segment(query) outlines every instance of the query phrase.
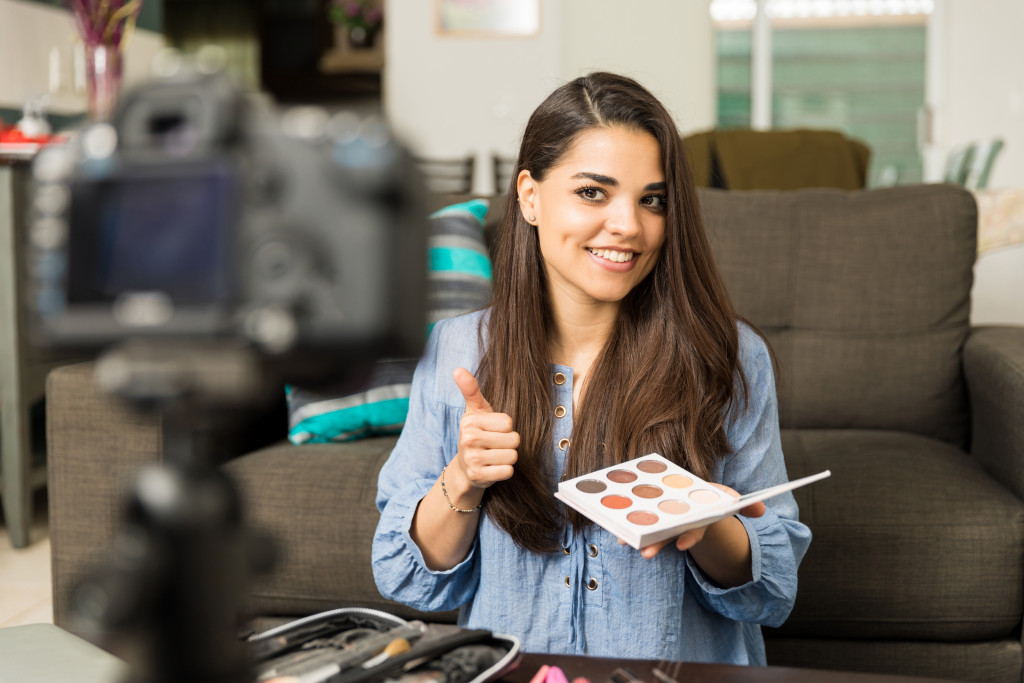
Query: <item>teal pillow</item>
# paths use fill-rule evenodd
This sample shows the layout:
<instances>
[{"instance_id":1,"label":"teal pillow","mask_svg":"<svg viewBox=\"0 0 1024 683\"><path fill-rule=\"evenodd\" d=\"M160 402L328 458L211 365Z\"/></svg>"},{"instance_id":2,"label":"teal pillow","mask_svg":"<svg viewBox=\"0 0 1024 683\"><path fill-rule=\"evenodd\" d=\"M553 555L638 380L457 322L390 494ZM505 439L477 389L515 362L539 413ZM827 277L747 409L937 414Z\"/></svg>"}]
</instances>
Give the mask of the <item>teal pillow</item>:
<instances>
[{"instance_id":1,"label":"teal pillow","mask_svg":"<svg viewBox=\"0 0 1024 683\"><path fill-rule=\"evenodd\" d=\"M417 359L395 359L377 362L363 390L342 395L309 391L293 386L286 387L289 416L289 439L293 444L343 442L370 436L397 434L403 428L408 408L410 388ZM428 255L428 332L439 321L485 307L489 302L491 286L491 264L483 234L484 220L490 205L487 200L478 199L442 208L429 216Z\"/></svg>"}]
</instances>

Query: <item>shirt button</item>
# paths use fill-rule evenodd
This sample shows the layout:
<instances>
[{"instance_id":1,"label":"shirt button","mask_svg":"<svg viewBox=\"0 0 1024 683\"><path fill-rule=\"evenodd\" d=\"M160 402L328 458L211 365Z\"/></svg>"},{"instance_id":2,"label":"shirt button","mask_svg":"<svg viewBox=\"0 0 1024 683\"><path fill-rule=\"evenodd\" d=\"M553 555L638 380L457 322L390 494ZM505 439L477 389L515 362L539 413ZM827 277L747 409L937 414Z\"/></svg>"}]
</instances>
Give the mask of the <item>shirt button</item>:
<instances>
[{"instance_id":1,"label":"shirt button","mask_svg":"<svg viewBox=\"0 0 1024 683\"><path fill-rule=\"evenodd\" d=\"M591 591L596 590L598 586L598 582L595 578L591 577L585 586ZM568 576L567 579L568 582Z\"/></svg>"},{"instance_id":2,"label":"shirt button","mask_svg":"<svg viewBox=\"0 0 1024 683\"><path fill-rule=\"evenodd\" d=\"M570 586L570 577L571 576L567 575L564 580L564 583L567 588L571 587Z\"/></svg>"},{"instance_id":3,"label":"shirt button","mask_svg":"<svg viewBox=\"0 0 1024 683\"><path fill-rule=\"evenodd\" d=\"M568 448L570 444L570 440L567 438L563 438L558 442L558 446L560 450L564 451Z\"/></svg>"},{"instance_id":4,"label":"shirt button","mask_svg":"<svg viewBox=\"0 0 1024 683\"><path fill-rule=\"evenodd\" d=\"M595 544L590 544L589 547L589 555L592 557L597 557L598 555L598 549Z\"/></svg>"},{"instance_id":5,"label":"shirt button","mask_svg":"<svg viewBox=\"0 0 1024 683\"><path fill-rule=\"evenodd\" d=\"M564 547L564 545L562 549L565 555L569 555L570 553L571 552L569 547Z\"/></svg>"},{"instance_id":6,"label":"shirt button","mask_svg":"<svg viewBox=\"0 0 1024 683\"><path fill-rule=\"evenodd\" d=\"M556 418L561 418L565 416L567 412L565 406L559 405L554 409L554 414Z\"/></svg>"},{"instance_id":7,"label":"shirt button","mask_svg":"<svg viewBox=\"0 0 1024 683\"><path fill-rule=\"evenodd\" d=\"M553 380L556 385L564 385L566 381L566 375L560 372L556 372L553 377Z\"/></svg>"}]
</instances>

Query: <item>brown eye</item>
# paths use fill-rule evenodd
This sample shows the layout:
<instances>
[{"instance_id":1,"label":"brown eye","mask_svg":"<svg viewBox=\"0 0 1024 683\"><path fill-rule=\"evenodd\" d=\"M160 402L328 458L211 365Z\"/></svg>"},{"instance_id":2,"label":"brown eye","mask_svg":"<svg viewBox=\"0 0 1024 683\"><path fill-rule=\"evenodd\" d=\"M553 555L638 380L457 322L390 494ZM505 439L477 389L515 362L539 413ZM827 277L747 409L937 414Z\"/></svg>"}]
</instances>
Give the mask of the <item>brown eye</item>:
<instances>
[{"instance_id":1,"label":"brown eye","mask_svg":"<svg viewBox=\"0 0 1024 683\"><path fill-rule=\"evenodd\" d=\"M642 203L643 205L656 210L664 210L666 203L666 197L663 195L649 195L643 198Z\"/></svg>"},{"instance_id":2,"label":"brown eye","mask_svg":"<svg viewBox=\"0 0 1024 683\"><path fill-rule=\"evenodd\" d=\"M576 190L575 193L583 199L587 201L599 201L603 199L604 193L602 189L595 187L584 187Z\"/></svg>"}]
</instances>

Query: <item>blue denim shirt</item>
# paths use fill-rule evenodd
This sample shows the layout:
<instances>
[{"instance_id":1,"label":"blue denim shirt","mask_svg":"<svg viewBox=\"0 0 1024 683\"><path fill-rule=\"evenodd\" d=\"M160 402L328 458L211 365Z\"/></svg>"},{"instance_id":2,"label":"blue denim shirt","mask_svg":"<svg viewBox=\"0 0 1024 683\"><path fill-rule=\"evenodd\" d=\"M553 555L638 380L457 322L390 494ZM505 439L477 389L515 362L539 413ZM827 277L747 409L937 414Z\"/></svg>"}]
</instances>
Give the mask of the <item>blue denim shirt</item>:
<instances>
[{"instance_id":1,"label":"blue denim shirt","mask_svg":"<svg viewBox=\"0 0 1024 683\"><path fill-rule=\"evenodd\" d=\"M459 609L459 625L519 636L525 651L663 660L766 664L760 625L778 626L789 616L796 595L798 566L810 542L810 530L798 521L797 505L789 492L768 500L764 517L740 518L750 536L753 580L727 590L716 585L687 554L670 545L649 561L595 524L583 532L563 529L565 552L538 554L522 549L482 511L475 543L466 559L448 571L431 571L409 533L416 506L457 452L460 420L466 404L451 375L457 366L476 372L481 354L477 328L484 313L477 312L437 324L414 376L407 423L379 478L377 503L381 516L373 542L373 572L382 595L424 611ZM740 361L751 391L748 411L733 409L727 417L727 433L734 452L719 460L711 478L744 493L787 481L779 433L776 393L769 353L761 338L740 323ZM562 372L568 380L559 386L551 380L554 472L562 472L565 455L557 442L572 435L572 370L564 366L552 366L551 373ZM565 416L554 418L555 406L565 406Z\"/></svg>"}]
</instances>

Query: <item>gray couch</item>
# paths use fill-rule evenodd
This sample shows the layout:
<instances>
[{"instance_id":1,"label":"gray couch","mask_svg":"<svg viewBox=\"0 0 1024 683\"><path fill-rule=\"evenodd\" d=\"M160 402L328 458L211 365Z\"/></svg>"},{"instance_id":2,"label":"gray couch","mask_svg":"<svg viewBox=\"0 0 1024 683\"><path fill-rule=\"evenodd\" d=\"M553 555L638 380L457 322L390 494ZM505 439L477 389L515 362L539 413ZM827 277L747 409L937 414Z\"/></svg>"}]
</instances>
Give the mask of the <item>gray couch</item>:
<instances>
[{"instance_id":1,"label":"gray couch","mask_svg":"<svg viewBox=\"0 0 1024 683\"><path fill-rule=\"evenodd\" d=\"M702 206L718 260L740 311L765 332L776 352L783 446L791 478L831 468L832 478L796 491L802 517L815 536L800 572L800 590L795 609L784 627L767 631L769 662L789 666L901 673L981 681L1021 681L1024 664L1021 641L1024 552L1024 328L970 328L969 315L977 213L971 194L952 186L934 185L867 191L701 192ZM273 533L281 542L282 560L274 573L258 582L252 597L252 610L263 615L297 615L344 605L374 605L407 615L411 612L378 596L370 572L370 542L377 516L374 504L376 474L392 447L393 438L374 438L343 445L293 446L275 442L226 463L245 495L250 523ZM74 365L51 374L48 389L48 428L55 619L67 627L69 591L80 572L102 559L115 529L128 471L162 454L158 426L93 391L89 365ZM281 421L270 436L280 439L286 427ZM450 621L451 613L427 618Z\"/></svg>"}]
</instances>

